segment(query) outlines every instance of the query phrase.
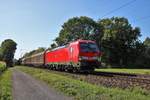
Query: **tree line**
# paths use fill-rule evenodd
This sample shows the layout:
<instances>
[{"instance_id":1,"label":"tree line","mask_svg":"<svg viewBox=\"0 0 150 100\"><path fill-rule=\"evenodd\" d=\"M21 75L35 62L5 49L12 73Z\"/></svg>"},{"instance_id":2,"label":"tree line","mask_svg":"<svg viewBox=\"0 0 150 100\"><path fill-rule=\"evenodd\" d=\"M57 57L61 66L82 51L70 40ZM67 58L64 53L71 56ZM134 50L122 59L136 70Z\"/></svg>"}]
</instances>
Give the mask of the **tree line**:
<instances>
[{"instance_id":1,"label":"tree line","mask_svg":"<svg viewBox=\"0 0 150 100\"><path fill-rule=\"evenodd\" d=\"M26 57L36 54L42 52L46 50L46 48L42 47L40 47L36 49L31 51L24 54L23 58Z\"/></svg>"},{"instance_id":2,"label":"tree line","mask_svg":"<svg viewBox=\"0 0 150 100\"><path fill-rule=\"evenodd\" d=\"M127 18L121 17L116 17L101 19L97 21L95 21L91 18L84 16L80 16L82 17L74 17L70 19L62 25L62 29L60 30L59 35L55 40L56 44L54 45L60 46L69 42L72 41L79 39L85 39L92 40L96 41L96 42L103 53L102 57L102 61L106 66L109 65L113 65L121 67L145 67L150 68L150 38L147 37L145 41L144 42L140 41L139 37L142 35L139 27L133 27L129 22Z\"/></svg>"},{"instance_id":3,"label":"tree line","mask_svg":"<svg viewBox=\"0 0 150 100\"><path fill-rule=\"evenodd\" d=\"M71 18L62 25L62 28L59 33L59 36L55 39L53 45L52 43L49 49L50 49L67 44L69 42L74 41L79 39L94 40L98 45L103 54L101 58L102 61L105 66L114 66L134 68L150 68L150 39L148 36L143 42L139 39L142 35L139 27L133 27L129 22L127 18L121 17L114 17L110 18L100 19L96 21L91 18L84 16L80 16L82 17L75 17ZM38 51L38 49L36 50L28 53L29 55Z\"/></svg>"},{"instance_id":4,"label":"tree line","mask_svg":"<svg viewBox=\"0 0 150 100\"><path fill-rule=\"evenodd\" d=\"M4 40L1 44L0 49L0 61L2 61L6 62L6 66L8 67L12 67L13 65L14 55L16 50L17 44L16 42L10 39L8 39Z\"/></svg>"}]
</instances>

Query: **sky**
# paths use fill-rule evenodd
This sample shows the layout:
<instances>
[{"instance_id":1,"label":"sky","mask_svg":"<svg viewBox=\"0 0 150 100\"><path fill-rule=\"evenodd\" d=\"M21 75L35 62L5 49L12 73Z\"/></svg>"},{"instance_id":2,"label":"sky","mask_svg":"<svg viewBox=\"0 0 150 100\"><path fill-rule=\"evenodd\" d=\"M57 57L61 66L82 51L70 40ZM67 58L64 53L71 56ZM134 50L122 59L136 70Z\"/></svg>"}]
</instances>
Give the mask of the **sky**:
<instances>
[{"instance_id":1,"label":"sky","mask_svg":"<svg viewBox=\"0 0 150 100\"><path fill-rule=\"evenodd\" d=\"M96 21L99 19L106 18L110 18L114 16L120 17L124 17L128 18L129 21L133 27L140 27L142 36L141 35L140 40L143 41L146 37L150 37L150 4L150 0L0 0L0 43L6 39L13 39L18 45L17 44L17 49L15 54L15 58L20 58L24 53L38 48L39 47L49 47L51 43L52 44L54 39L57 37L63 23L67 21L70 18L78 16L87 16L94 19ZM128 3L128 2L132 2L130 3L124 7L122 7L121 6ZM122 8L118 9L117 10L120 6ZM114 12L110 13L108 13L112 11Z\"/></svg>"}]
</instances>

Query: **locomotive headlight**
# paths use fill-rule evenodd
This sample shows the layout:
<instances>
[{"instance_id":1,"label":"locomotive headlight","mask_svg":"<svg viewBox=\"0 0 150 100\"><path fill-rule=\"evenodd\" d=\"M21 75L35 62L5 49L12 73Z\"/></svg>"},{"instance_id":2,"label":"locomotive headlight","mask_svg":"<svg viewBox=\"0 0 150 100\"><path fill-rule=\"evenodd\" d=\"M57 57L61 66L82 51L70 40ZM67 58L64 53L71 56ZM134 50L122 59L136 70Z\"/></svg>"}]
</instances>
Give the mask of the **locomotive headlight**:
<instances>
[{"instance_id":1,"label":"locomotive headlight","mask_svg":"<svg viewBox=\"0 0 150 100\"><path fill-rule=\"evenodd\" d=\"M89 60L98 60L98 57L89 57Z\"/></svg>"},{"instance_id":2,"label":"locomotive headlight","mask_svg":"<svg viewBox=\"0 0 150 100\"><path fill-rule=\"evenodd\" d=\"M81 56L80 55L79 60L98 60L98 57L91 57Z\"/></svg>"},{"instance_id":3,"label":"locomotive headlight","mask_svg":"<svg viewBox=\"0 0 150 100\"><path fill-rule=\"evenodd\" d=\"M80 60L88 60L88 57L84 56L80 56L79 59Z\"/></svg>"},{"instance_id":4,"label":"locomotive headlight","mask_svg":"<svg viewBox=\"0 0 150 100\"><path fill-rule=\"evenodd\" d=\"M97 60L99 58L97 57L92 57L93 60Z\"/></svg>"}]
</instances>

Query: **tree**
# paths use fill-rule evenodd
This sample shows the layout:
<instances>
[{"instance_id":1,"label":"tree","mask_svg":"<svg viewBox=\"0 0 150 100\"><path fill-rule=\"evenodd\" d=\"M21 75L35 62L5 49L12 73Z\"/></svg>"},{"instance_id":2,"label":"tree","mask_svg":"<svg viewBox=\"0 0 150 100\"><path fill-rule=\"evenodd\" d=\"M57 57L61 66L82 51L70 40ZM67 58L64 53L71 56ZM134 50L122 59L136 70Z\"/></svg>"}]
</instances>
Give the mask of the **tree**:
<instances>
[{"instance_id":1,"label":"tree","mask_svg":"<svg viewBox=\"0 0 150 100\"><path fill-rule=\"evenodd\" d=\"M39 47L39 48L35 50L32 54L35 54L45 51L45 48L43 47Z\"/></svg>"},{"instance_id":2,"label":"tree","mask_svg":"<svg viewBox=\"0 0 150 100\"><path fill-rule=\"evenodd\" d=\"M2 59L2 50L0 46L0 62Z\"/></svg>"},{"instance_id":3,"label":"tree","mask_svg":"<svg viewBox=\"0 0 150 100\"><path fill-rule=\"evenodd\" d=\"M3 61L5 61L7 66L8 67L12 67L13 65L13 61L14 55L16 48L17 45L15 41L14 43L14 41L10 39L7 39L3 41L1 45L1 52Z\"/></svg>"},{"instance_id":4,"label":"tree","mask_svg":"<svg viewBox=\"0 0 150 100\"><path fill-rule=\"evenodd\" d=\"M145 47L145 56L150 59L150 38L148 36L143 43L144 43Z\"/></svg>"},{"instance_id":5,"label":"tree","mask_svg":"<svg viewBox=\"0 0 150 100\"><path fill-rule=\"evenodd\" d=\"M142 44L143 44L143 48L141 54L140 52L138 57L136 57L136 62L135 63L136 67L145 68L150 68L150 39L148 38L146 38ZM138 48L137 50L139 50Z\"/></svg>"},{"instance_id":6,"label":"tree","mask_svg":"<svg viewBox=\"0 0 150 100\"><path fill-rule=\"evenodd\" d=\"M40 47L36 49L31 51L24 54L23 58L26 57L36 54L42 52L46 50L44 47Z\"/></svg>"},{"instance_id":7,"label":"tree","mask_svg":"<svg viewBox=\"0 0 150 100\"><path fill-rule=\"evenodd\" d=\"M102 32L101 44L103 49L104 54L102 59L106 62L108 63L112 63L122 65L128 65L126 64L135 62L135 58L132 58L139 55L136 52L135 54L136 48L141 45L139 40L138 39L139 36L141 36L140 31L141 30L137 27L133 28L126 18L122 17L113 17L111 18L103 19L98 21L99 26L102 27L103 31Z\"/></svg>"},{"instance_id":8,"label":"tree","mask_svg":"<svg viewBox=\"0 0 150 100\"><path fill-rule=\"evenodd\" d=\"M147 45L145 46L150 47L150 38L148 36L143 43L145 44L143 45Z\"/></svg>"},{"instance_id":9,"label":"tree","mask_svg":"<svg viewBox=\"0 0 150 100\"><path fill-rule=\"evenodd\" d=\"M58 46L54 43L51 44L51 49L56 48Z\"/></svg>"},{"instance_id":10,"label":"tree","mask_svg":"<svg viewBox=\"0 0 150 100\"><path fill-rule=\"evenodd\" d=\"M55 40L58 45L59 46L67 43L71 41L73 41L79 39L93 39L94 37L94 35L99 34L101 30L100 29L98 25L93 19L92 19L88 17L83 16L79 17L74 17L70 19L62 25L62 28L60 32L59 33L59 38L58 36Z\"/></svg>"}]
</instances>

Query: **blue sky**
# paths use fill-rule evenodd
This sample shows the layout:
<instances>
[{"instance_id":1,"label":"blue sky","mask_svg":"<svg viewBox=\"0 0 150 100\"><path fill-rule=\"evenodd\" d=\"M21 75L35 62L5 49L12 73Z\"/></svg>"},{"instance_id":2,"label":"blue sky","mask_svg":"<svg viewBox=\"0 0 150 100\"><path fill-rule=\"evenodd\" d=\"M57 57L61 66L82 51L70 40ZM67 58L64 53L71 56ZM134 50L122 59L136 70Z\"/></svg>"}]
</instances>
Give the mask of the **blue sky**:
<instances>
[{"instance_id":1,"label":"blue sky","mask_svg":"<svg viewBox=\"0 0 150 100\"><path fill-rule=\"evenodd\" d=\"M87 16L92 18L95 20L102 18L102 16L128 2L133 1L131 0L0 0L0 43L4 40L10 38L17 42L18 46L16 47L18 48L15 55L15 58L19 58L22 54L28 51L35 49L39 47L48 47L58 35L59 32L61 28L61 25L70 18L74 17L75 16ZM125 17L129 19L129 21L134 27L137 26L141 28L142 36L140 39L143 41L146 37L150 36L150 4L150 0L137 0L127 6L118 10L117 11L106 16L103 17L105 18L115 16Z\"/></svg>"}]
</instances>

